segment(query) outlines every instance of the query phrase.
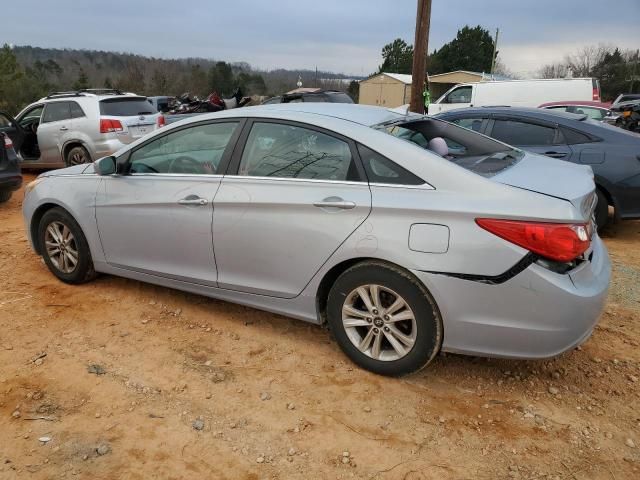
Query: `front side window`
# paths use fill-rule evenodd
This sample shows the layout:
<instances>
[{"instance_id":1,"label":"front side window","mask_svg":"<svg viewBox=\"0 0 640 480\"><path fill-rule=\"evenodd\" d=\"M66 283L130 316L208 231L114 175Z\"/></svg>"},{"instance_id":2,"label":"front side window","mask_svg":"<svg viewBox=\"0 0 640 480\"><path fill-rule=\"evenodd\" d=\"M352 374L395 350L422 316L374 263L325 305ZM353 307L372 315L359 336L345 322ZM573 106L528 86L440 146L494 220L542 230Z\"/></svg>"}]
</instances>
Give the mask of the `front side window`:
<instances>
[{"instance_id":1,"label":"front side window","mask_svg":"<svg viewBox=\"0 0 640 480\"><path fill-rule=\"evenodd\" d=\"M590 107L578 106L575 111L576 114L580 114L587 115L587 117L597 121L601 121L606 115L606 110L597 108Z\"/></svg>"},{"instance_id":2,"label":"front side window","mask_svg":"<svg viewBox=\"0 0 640 480\"><path fill-rule=\"evenodd\" d=\"M195 126L177 131L156 139L134 151L130 158L130 173L169 173L192 174L217 174L223 154L239 122L228 122Z\"/></svg>"},{"instance_id":3,"label":"front side window","mask_svg":"<svg viewBox=\"0 0 640 480\"><path fill-rule=\"evenodd\" d=\"M70 103L68 102L53 102L47 104L43 114L42 123L46 123L53 122L70 119L71 118Z\"/></svg>"},{"instance_id":4,"label":"front side window","mask_svg":"<svg viewBox=\"0 0 640 480\"><path fill-rule=\"evenodd\" d=\"M460 103L471 103L472 87L470 86L465 86L457 88L451 92L445 97L445 101L443 103L453 104Z\"/></svg>"},{"instance_id":5,"label":"front side window","mask_svg":"<svg viewBox=\"0 0 640 480\"><path fill-rule=\"evenodd\" d=\"M491 137L510 145L527 145L531 146L542 145L554 145L555 132L554 128L526 122L513 120L496 120L492 130Z\"/></svg>"},{"instance_id":6,"label":"front side window","mask_svg":"<svg viewBox=\"0 0 640 480\"><path fill-rule=\"evenodd\" d=\"M250 176L328 180L342 181L349 180L359 180L357 172L350 148L347 142L314 130L285 124L255 122L246 142L239 169L239 175Z\"/></svg>"},{"instance_id":7,"label":"front side window","mask_svg":"<svg viewBox=\"0 0 640 480\"><path fill-rule=\"evenodd\" d=\"M44 105L39 105L34 107L26 112L18 122L19 122L22 127L30 126L29 125L34 122L39 122L43 113Z\"/></svg>"}]
</instances>

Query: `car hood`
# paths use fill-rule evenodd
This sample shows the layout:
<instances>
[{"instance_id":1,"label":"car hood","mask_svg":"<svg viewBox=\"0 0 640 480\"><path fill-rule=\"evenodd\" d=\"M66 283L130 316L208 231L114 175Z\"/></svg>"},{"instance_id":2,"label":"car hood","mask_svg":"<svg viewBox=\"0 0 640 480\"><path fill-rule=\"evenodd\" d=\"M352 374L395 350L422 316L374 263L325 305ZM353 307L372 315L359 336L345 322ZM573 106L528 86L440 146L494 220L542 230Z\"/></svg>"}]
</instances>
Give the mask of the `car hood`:
<instances>
[{"instance_id":1,"label":"car hood","mask_svg":"<svg viewBox=\"0 0 640 480\"><path fill-rule=\"evenodd\" d=\"M596 199L594 178L591 166L575 164L541 155L526 152L523 158L508 169L491 178L500 183L569 201L581 214L585 220L591 219Z\"/></svg>"},{"instance_id":2,"label":"car hood","mask_svg":"<svg viewBox=\"0 0 640 480\"><path fill-rule=\"evenodd\" d=\"M88 164L82 164L64 168L50 171L44 173L38 176L40 177L49 177L65 175L91 174L93 174L94 170L93 163Z\"/></svg>"}]
</instances>

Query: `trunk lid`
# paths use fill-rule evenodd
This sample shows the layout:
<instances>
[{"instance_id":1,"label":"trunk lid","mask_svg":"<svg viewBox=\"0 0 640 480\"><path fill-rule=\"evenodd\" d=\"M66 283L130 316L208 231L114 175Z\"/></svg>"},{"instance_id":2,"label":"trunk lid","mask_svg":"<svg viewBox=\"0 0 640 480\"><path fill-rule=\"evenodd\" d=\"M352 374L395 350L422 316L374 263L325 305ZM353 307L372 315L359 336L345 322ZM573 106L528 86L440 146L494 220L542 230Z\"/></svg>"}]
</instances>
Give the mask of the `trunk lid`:
<instances>
[{"instance_id":1,"label":"trunk lid","mask_svg":"<svg viewBox=\"0 0 640 480\"><path fill-rule=\"evenodd\" d=\"M588 221L592 218L597 199L593 173L590 166L575 164L552 158L527 152L522 159L507 169L490 178L500 183L569 201L581 214L584 220Z\"/></svg>"},{"instance_id":2,"label":"trunk lid","mask_svg":"<svg viewBox=\"0 0 640 480\"><path fill-rule=\"evenodd\" d=\"M112 133L107 133L107 135L117 135L117 137L123 144L128 144L155 130L158 126L158 119L160 115L155 108L145 97L129 96L122 96L118 97L104 99L100 101L100 108L101 120L114 120L120 123L122 130Z\"/></svg>"}]
</instances>

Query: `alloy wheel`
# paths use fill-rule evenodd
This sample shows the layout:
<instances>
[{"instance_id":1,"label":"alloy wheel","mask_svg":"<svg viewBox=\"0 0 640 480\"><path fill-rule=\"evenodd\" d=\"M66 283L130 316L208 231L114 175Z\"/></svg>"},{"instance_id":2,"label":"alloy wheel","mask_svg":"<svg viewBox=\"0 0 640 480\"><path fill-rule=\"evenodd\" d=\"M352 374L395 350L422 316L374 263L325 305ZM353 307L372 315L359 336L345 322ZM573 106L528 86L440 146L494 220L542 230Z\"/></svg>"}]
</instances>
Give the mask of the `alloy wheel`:
<instances>
[{"instance_id":1,"label":"alloy wheel","mask_svg":"<svg viewBox=\"0 0 640 480\"><path fill-rule=\"evenodd\" d=\"M417 333L417 323L414 314L407 301L394 291L381 285L370 284L357 287L347 295L342 308L342 322L348 338L357 349L364 354L376 360L385 361L395 361L407 355L415 344Z\"/></svg>"},{"instance_id":2,"label":"alloy wheel","mask_svg":"<svg viewBox=\"0 0 640 480\"><path fill-rule=\"evenodd\" d=\"M53 265L61 272L67 274L74 271L78 263L79 255L75 237L69 228L61 222L55 221L49 224L46 229L44 241L47 254Z\"/></svg>"},{"instance_id":3,"label":"alloy wheel","mask_svg":"<svg viewBox=\"0 0 640 480\"><path fill-rule=\"evenodd\" d=\"M83 164L88 162L87 161L86 155L83 151L79 150L75 150L77 151L74 151L70 158L70 162L69 162L71 166Z\"/></svg>"}]
</instances>

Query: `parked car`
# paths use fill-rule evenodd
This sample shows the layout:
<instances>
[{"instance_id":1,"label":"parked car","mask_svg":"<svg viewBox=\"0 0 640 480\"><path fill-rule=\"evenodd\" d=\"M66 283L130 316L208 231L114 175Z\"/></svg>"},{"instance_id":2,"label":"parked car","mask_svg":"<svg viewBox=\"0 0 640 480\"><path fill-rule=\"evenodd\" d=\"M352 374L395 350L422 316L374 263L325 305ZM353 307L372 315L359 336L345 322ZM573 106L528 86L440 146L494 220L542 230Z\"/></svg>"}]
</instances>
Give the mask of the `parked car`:
<instances>
[{"instance_id":1,"label":"parked car","mask_svg":"<svg viewBox=\"0 0 640 480\"><path fill-rule=\"evenodd\" d=\"M640 100L640 93L629 93L625 94L621 94L612 102L611 107L611 108L616 107L621 103L636 100Z\"/></svg>"},{"instance_id":2,"label":"parked car","mask_svg":"<svg viewBox=\"0 0 640 480\"><path fill-rule=\"evenodd\" d=\"M505 143L533 152L579 164L588 165L594 170L598 201L595 215L597 224L601 228L609 221L608 208L613 206L616 219L629 219L640 218L640 136L612 126L593 121L585 114L580 115L549 110L502 107L488 107L452 111L441 114L436 117L487 135ZM560 180L570 182L569 177Z\"/></svg>"},{"instance_id":3,"label":"parked car","mask_svg":"<svg viewBox=\"0 0 640 480\"><path fill-rule=\"evenodd\" d=\"M147 101L159 112L164 114L170 111L172 102L173 104L176 100L176 97L170 96L153 96L151 97L147 97Z\"/></svg>"},{"instance_id":4,"label":"parked car","mask_svg":"<svg viewBox=\"0 0 640 480\"><path fill-rule=\"evenodd\" d=\"M22 177L17 155L13 147L13 143L9 136L3 132L3 119L0 115L0 203L7 202L11 197L13 192L21 187L22 183Z\"/></svg>"},{"instance_id":5,"label":"parked car","mask_svg":"<svg viewBox=\"0 0 640 480\"><path fill-rule=\"evenodd\" d=\"M563 78L560 79L503 80L461 84L454 86L428 107L428 113L432 115L450 110L468 107L491 106L503 106L536 107L544 102L573 100L578 101L600 101L600 90L599 81L594 78Z\"/></svg>"},{"instance_id":6,"label":"parked car","mask_svg":"<svg viewBox=\"0 0 640 480\"><path fill-rule=\"evenodd\" d=\"M325 103L354 103L350 96L344 92L335 90L326 90L318 88L298 88L282 95L270 98L261 103L264 105L286 103L290 103L309 102L316 103L320 102Z\"/></svg>"},{"instance_id":7,"label":"parked car","mask_svg":"<svg viewBox=\"0 0 640 480\"><path fill-rule=\"evenodd\" d=\"M204 115L168 126L91 165L80 165L43 174L27 186L23 209L30 243L56 277L69 284L86 282L101 272L172 287L319 323L328 322L340 347L356 364L382 375L402 375L419 369L429 363L439 351L521 358L552 357L585 341L593 330L604 304L610 276L609 254L590 221L596 201L591 169L519 150L449 123L422 116L397 114L383 108L355 105L299 104L285 106L251 107ZM429 144L444 136L465 148L456 164L414 143L419 135ZM396 138L403 132L412 132L413 139Z\"/></svg>"},{"instance_id":8,"label":"parked car","mask_svg":"<svg viewBox=\"0 0 640 480\"><path fill-rule=\"evenodd\" d=\"M555 102L545 103L537 107L556 111L583 114L594 120L604 122L613 125L619 120L620 115L610 110L611 103L602 102L572 101L563 101L561 102Z\"/></svg>"},{"instance_id":9,"label":"parked car","mask_svg":"<svg viewBox=\"0 0 640 480\"><path fill-rule=\"evenodd\" d=\"M144 97L129 93L106 89L95 89L70 92L53 93L28 106L17 115L15 120L9 119L20 130L23 137L22 145L18 151L23 160L23 167L34 168L54 168L86 163L111 154L164 124L164 118Z\"/></svg>"}]
</instances>

